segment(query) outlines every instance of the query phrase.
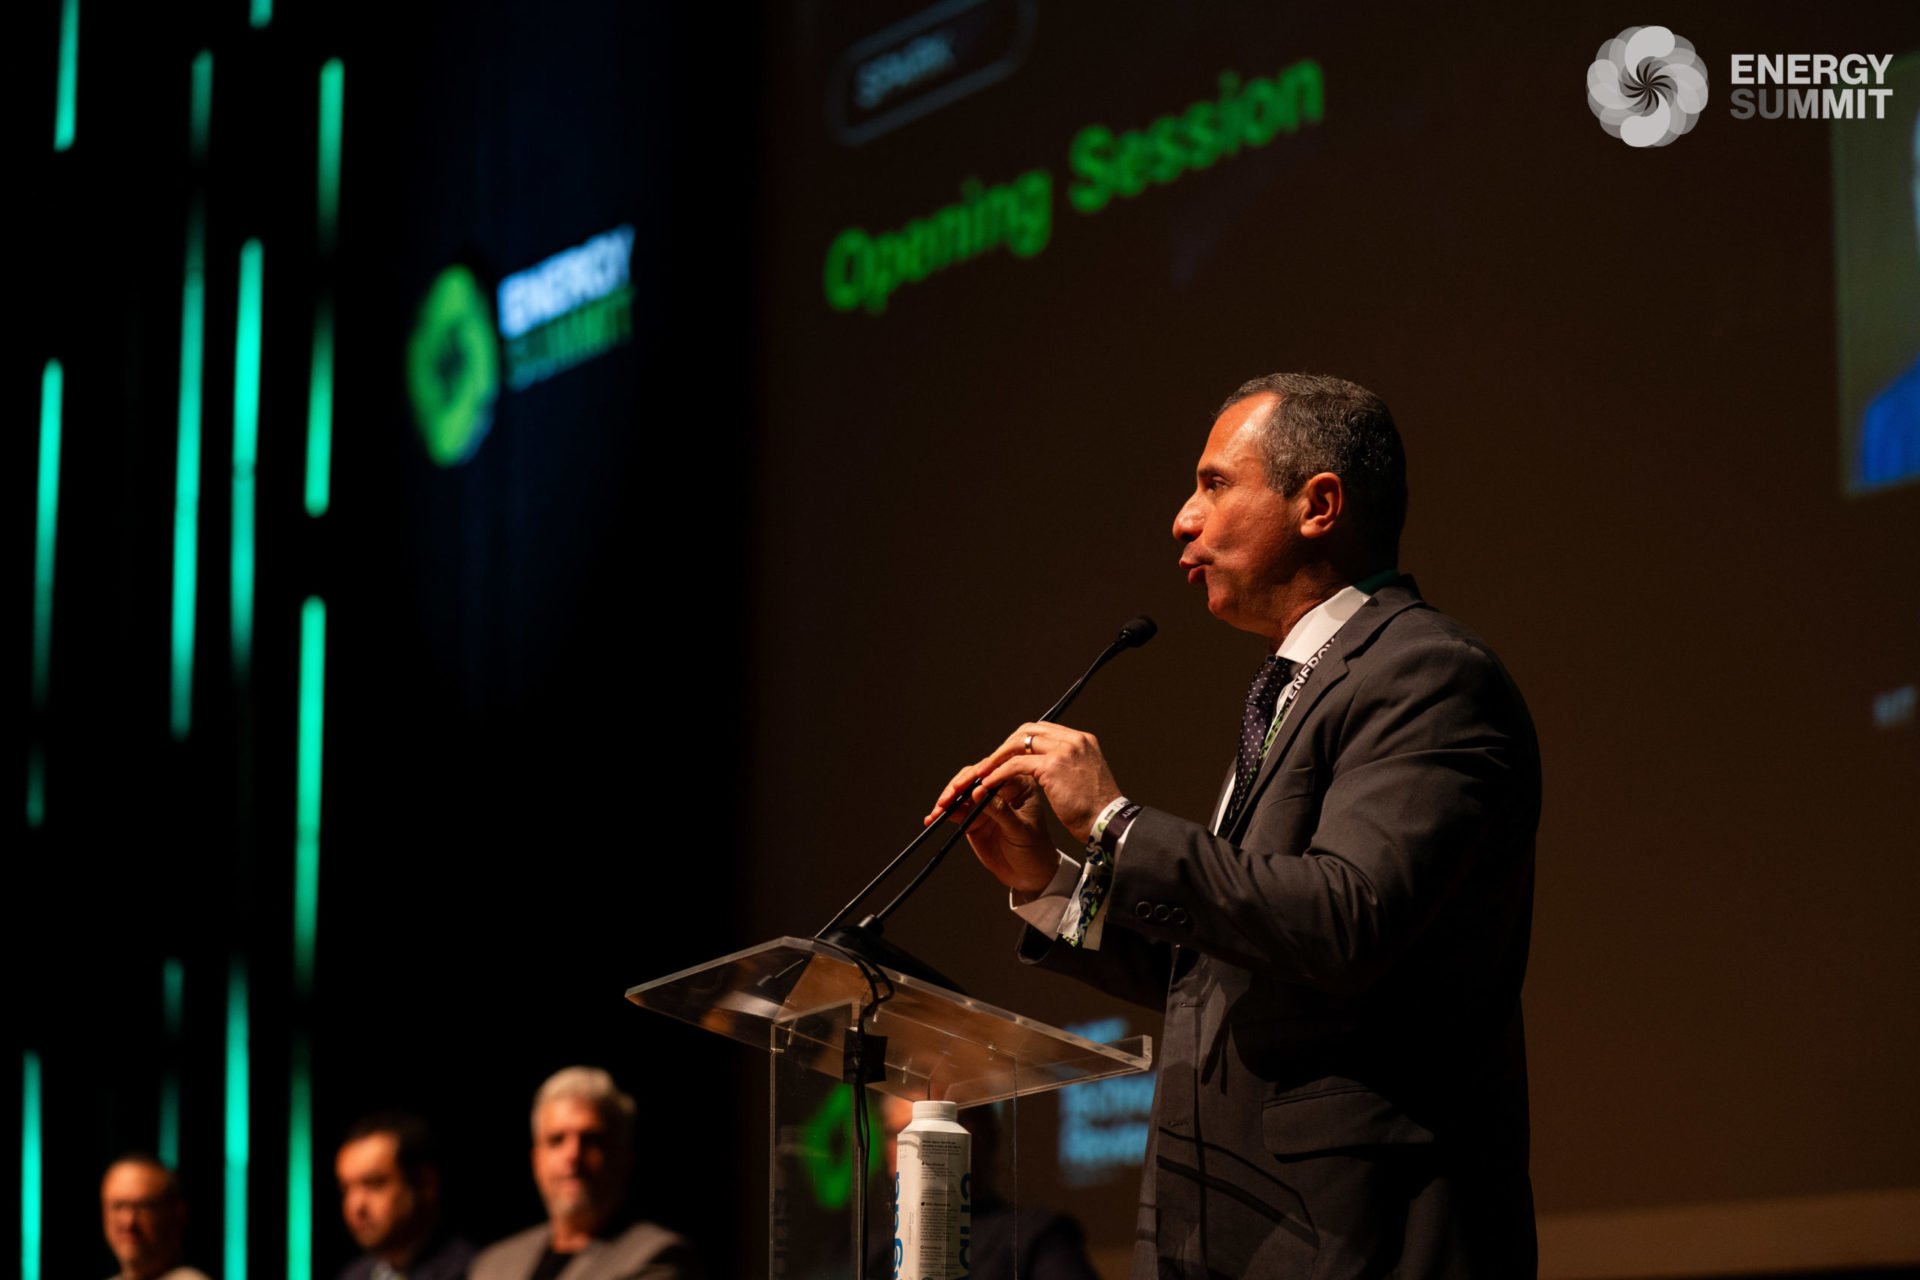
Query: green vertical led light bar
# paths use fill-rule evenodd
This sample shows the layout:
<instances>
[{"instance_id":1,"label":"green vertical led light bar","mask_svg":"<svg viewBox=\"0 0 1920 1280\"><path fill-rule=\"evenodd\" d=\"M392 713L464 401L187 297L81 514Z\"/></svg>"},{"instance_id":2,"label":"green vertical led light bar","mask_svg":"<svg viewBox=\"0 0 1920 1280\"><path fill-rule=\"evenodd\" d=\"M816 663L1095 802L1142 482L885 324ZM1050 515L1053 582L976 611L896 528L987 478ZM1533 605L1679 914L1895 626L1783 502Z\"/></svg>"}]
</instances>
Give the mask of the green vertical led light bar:
<instances>
[{"instance_id":1,"label":"green vertical led light bar","mask_svg":"<svg viewBox=\"0 0 1920 1280\"><path fill-rule=\"evenodd\" d=\"M321 69L319 80L319 114L317 191L318 195L318 238L322 254L332 254L338 222L343 124L344 68L340 58L328 59Z\"/></svg>"},{"instance_id":2,"label":"green vertical led light bar","mask_svg":"<svg viewBox=\"0 0 1920 1280\"><path fill-rule=\"evenodd\" d=\"M292 1051L290 1092L289 1167L286 1236L287 1255L285 1273L287 1280L312 1280L313 1213L312 1087L311 1082L310 1041L306 1031L296 1033Z\"/></svg>"},{"instance_id":3,"label":"green vertical led light bar","mask_svg":"<svg viewBox=\"0 0 1920 1280\"><path fill-rule=\"evenodd\" d=\"M27 824L38 829L45 820L45 762L44 723L49 700L55 558L64 375L60 361L50 359L43 369L38 464L32 675L33 730L30 743L27 794Z\"/></svg>"},{"instance_id":4,"label":"green vertical led light bar","mask_svg":"<svg viewBox=\"0 0 1920 1280\"><path fill-rule=\"evenodd\" d=\"M171 651L170 728L175 740L185 740L191 728L197 587L197 554L201 459L206 213L200 169L208 155L213 67L211 51L202 50L192 64L190 139L194 186L188 218L183 298L177 444Z\"/></svg>"},{"instance_id":5,"label":"green vertical led light bar","mask_svg":"<svg viewBox=\"0 0 1920 1280\"><path fill-rule=\"evenodd\" d=\"M240 256L235 349L233 462L232 473L231 638L233 669L236 679L245 679L250 671L254 608L256 470L261 386L263 250L259 239L250 239L243 245Z\"/></svg>"},{"instance_id":6,"label":"green vertical led light bar","mask_svg":"<svg viewBox=\"0 0 1920 1280\"><path fill-rule=\"evenodd\" d=\"M43 1178L41 1061L37 1053L28 1050L23 1057L20 1195L20 1273L22 1280L40 1280L41 1270Z\"/></svg>"},{"instance_id":7,"label":"green vertical led light bar","mask_svg":"<svg viewBox=\"0 0 1920 1280\"><path fill-rule=\"evenodd\" d=\"M60 33L58 74L57 78L54 147L55 151L66 151L72 147L76 133L77 93L78 0L63 0Z\"/></svg>"},{"instance_id":8,"label":"green vertical led light bar","mask_svg":"<svg viewBox=\"0 0 1920 1280\"><path fill-rule=\"evenodd\" d=\"M321 69L319 80L319 126L317 156L317 245L322 264L322 282L316 302L310 387L305 496L306 511L312 517L324 516L330 501L330 463L333 408L333 368L334 324L329 265L334 252L338 225L343 119L344 71L340 58L332 58Z\"/></svg>"},{"instance_id":9,"label":"green vertical led light bar","mask_svg":"<svg viewBox=\"0 0 1920 1280\"><path fill-rule=\"evenodd\" d=\"M296 1016L303 1019L309 1006L314 982L319 881L325 678L326 612L324 600L310 596L302 605L300 634L296 766L295 852L293 915L293 964ZM289 1163L286 1273L290 1280L310 1280L313 1225L312 1089L310 1039L303 1025L295 1035L289 1113Z\"/></svg>"},{"instance_id":10,"label":"green vertical led light bar","mask_svg":"<svg viewBox=\"0 0 1920 1280\"><path fill-rule=\"evenodd\" d=\"M268 26L272 19L272 0L251 0L250 15L250 25L256 29L262 29Z\"/></svg>"},{"instance_id":11,"label":"green vertical led light bar","mask_svg":"<svg viewBox=\"0 0 1920 1280\"><path fill-rule=\"evenodd\" d=\"M224 1216L224 1280L246 1280L248 1217L247 1187L250 1155L250 1115L249 1074L250 1064L248 978L245 958L236 954L231 961L228 990L225 1101Z\"/></svg>"},{"instance_id":12,"label":"green vertical led light bar","mask_svg":"<svg viewBox=\"0 0 1920 1280\"><path fill-rule=\"evenodd\" d=\"M181 1088L180 1061L184 1024L184 966L179 958L167 958L162 965L162 994L166 1060L161 1089L156 1153L162 1164L173 1169L179 1168L181 1121Z\"/></svg>"},{"instance_id":13,"label":"green vertical led light bar","mask_svg":"<svg viewBox=\"0 0 1920 1280\"><path fill-rule=\"evenodd\" d=\"M306 462L305 506L308 516L317 518L326 514L330 500L330 466L333 390L333 311L331 298L324 293L316 299L314 324Z\"/></svg>"},{"instance_id":14,"label":"green vertical led light bar","mask_svg":"<svg viewBox=\"0 0 1920 1280\"><path fill-rule=\"evenodd\" d=\"M319 878L326 627L326 607L322 598L310 597L303 602L300 633L294 898L294 981L297 995L303 1000L311 995L314 973Z\"/></svg>"}]
</instances>

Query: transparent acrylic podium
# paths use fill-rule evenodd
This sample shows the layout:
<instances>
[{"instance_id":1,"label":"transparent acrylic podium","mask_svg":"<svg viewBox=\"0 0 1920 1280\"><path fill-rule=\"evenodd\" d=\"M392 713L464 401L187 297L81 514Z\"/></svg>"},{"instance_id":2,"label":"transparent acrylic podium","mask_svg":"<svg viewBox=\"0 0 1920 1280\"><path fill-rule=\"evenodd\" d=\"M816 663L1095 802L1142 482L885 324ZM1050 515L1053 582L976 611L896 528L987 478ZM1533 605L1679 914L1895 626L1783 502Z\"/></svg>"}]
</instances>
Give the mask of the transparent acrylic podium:
<instances>
[{"instance_id":1,"label":"transparent acrylic podium","mask_svg":"<svg viewBox=\"0 0 1920 1280\"><path fill-rule=\"evenodd\" d=\"M847 1035L871 997L867 977L841 950L815 940L785 937L633 987L626 995L633 1003L766 1051L770 1065L769 1274L779 1280L852 1276L857 1249L852 1168L853 1098L845 1079ZM1147 1036L1103 1045L892 970L880 970L894 990L868 1021L868 1033L885 1038L884 1071L866 1087L866 1108L874 1120L870 1173L888 1169L888 1099L956 1101L963 1123L975 1130L974 1199L983 1204L1018 1205L1017 1142L982 1142L982 1132L1002 1125L976 1108L1084 1082L1147 1071L1152 1061ZM885 1176L869 1180L869 1258L892 1237Z\"/></svg>"}]
</instances>

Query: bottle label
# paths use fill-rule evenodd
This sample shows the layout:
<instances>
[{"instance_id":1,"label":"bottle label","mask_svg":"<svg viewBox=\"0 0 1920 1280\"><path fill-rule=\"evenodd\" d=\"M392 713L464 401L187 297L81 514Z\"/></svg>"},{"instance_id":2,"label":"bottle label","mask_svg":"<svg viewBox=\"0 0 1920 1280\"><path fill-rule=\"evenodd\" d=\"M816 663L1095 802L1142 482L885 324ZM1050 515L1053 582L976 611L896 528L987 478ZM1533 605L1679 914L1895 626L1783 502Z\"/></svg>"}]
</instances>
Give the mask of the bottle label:
<instances>
[{"instance_id":1,"label":"bottle label","mask_svg":"<svg viewBox=\"0 0 1920 1280\"><path fill-rule=\"evenodd\" d=\"M911 1125L898 1138L899 1171L895 1178L894 1280L960 1280L969 1273L970 1215L970 1137L964 1133L914 1129Z\"/></svg>"}]
</instances>

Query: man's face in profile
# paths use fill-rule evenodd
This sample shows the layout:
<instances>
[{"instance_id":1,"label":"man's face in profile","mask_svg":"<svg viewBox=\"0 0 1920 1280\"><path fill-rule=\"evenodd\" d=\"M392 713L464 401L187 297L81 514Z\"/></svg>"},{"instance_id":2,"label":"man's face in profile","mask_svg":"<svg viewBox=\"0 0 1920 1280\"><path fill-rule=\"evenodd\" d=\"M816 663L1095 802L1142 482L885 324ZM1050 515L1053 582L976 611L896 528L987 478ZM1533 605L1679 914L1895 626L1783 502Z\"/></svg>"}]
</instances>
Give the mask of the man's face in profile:
<instances>
[{"instance_id":1,"label":"man's face in profile","mask_svg":"<svg viewBox=\"0 0 1920 1280\"><path fill-rule=\"evenodd\" d=\"M126 1276L143 1277L155 1275L177 1263L184 1226L184 1208L172 1189L170 1174L155 1166L132 1161L115 1164L107 1171L101 1189L103 1228L106 1240Z\"/></svg>"},{"instance_id":2,"label":"man's face in profile","mask_svg":"<svg viewBox=\"0 0 1920 1280\"><path fill-rule=\"evenodd\" d=\"M1184 544L1180 562L1192 584L1205 586L1210 613L1237 628L1272 636L1285 624L1282 590L1297 570L1301 502L1284 497L1270 486L1260 442L1267 412L1277 410L1277 396L1253 395L1229 407L1215 422L1196 470L1196 489L1176 515L1172 534Z\"/></svg>"},{"instance_id":3,"label":"man's face in profile","mask_svg":"<svg viewBox=\"0 0 1920 1280\"><path fill-rule=\"evenodd\" d=\"M398 1140L392 1133L375 1133L343 1145L336 1158L336 1173L341 1192L343 1220L358 1245L370 1253L405 1248L418 1235L420 1199L398 1163Z\"/></svg>"},{"instance_id":4,"label":"man's face in profile","mask_svg":"<svg viewBox=\"0 0 1920 1280\"><path fill-rule=\"evenodd\" d=\"M550 1100L541 1108L535 1127L532 1156L533 1174L551 1220L582 1226L600 1226L610 1219L624 1191L627 1153L619 1149L612 1129L595 1105L580 1098L561 1097Z\"/></svg>"}]
</instances>

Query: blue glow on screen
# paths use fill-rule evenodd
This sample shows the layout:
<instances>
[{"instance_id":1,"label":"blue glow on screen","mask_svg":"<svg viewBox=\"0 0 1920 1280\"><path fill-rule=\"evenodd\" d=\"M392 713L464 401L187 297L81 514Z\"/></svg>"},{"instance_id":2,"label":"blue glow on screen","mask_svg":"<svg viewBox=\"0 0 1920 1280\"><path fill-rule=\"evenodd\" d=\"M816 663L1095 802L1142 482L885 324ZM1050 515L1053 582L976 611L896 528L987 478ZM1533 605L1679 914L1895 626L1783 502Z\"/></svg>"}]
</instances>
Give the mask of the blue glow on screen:
<instances>
[{"instance_id":1,"label":"blue glow on screen","mask_svg":"<svg viewBox=\"0 0 1920 1280\"><path fill-rule=\"evenodd\" d=\"M1119 1171L1139 1168L1143 1161L1148 1139L1155 1075L1151 1072L1086 1083L1060 1092L1061 1122L1057 1157L1062 1178L1068 1186L1090 1186L1111 1180ZM1101 1043L1115 1042L1130 1034L1125 1018L1115 1017L1067 1026L1070 1033Z\"/></svg>"},{"instance_id":2,"label":"blue glow on screen","mask_svg":"<svg viewBox=\"0 0 1920 1280\"><path fill-rule=\"evenodd\" d=\"M532 267L506 276L497 287L497 313L501 337L512 340L555 320L628 284L635 231L630 225L622 225L550 257Z\"/></svg>"}]
</instances>

